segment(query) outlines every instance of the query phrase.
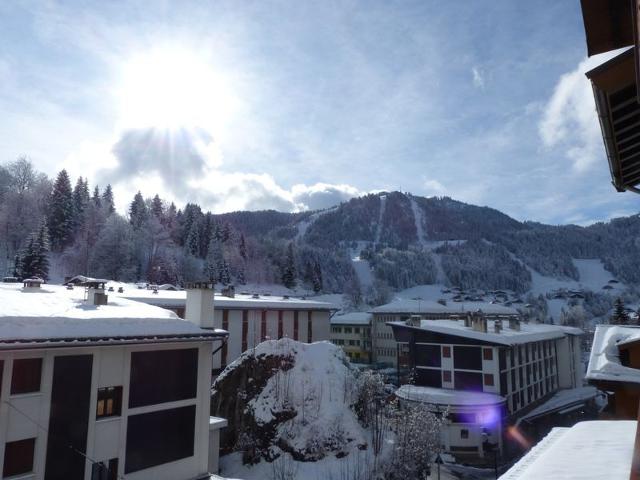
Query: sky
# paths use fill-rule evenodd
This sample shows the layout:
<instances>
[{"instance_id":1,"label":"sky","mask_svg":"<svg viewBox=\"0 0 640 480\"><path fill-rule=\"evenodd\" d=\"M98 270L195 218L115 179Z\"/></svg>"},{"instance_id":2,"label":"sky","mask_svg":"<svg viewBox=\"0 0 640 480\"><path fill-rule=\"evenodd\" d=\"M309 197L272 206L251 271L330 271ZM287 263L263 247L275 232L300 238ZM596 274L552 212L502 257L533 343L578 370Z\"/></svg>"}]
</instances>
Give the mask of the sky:
<instances>
[{"instance_id":1,"label":"sky","mask_svg":"<svg viewBox=\"0 0 640 480\"><path fill-rule=\"evenodd\" d=\"M118 206L123 212L136 191L181 205L194 201L215 212L269 209L292 211L323 208L368 192L399 190L423 196L448 196L472 204L492 206L518 219L557 224L584 224L637 213L640 199L634 193L617 193L612 187L591 91L583 72L605 60L587 57L579 0L522 2L510 0L446 2L436 0L402 1L269 1L52 1L0 1L0 164L24 155L51 177L65 167L72 177L87 176L91 185L113 185Z\"/></svg>"}]
</instances>

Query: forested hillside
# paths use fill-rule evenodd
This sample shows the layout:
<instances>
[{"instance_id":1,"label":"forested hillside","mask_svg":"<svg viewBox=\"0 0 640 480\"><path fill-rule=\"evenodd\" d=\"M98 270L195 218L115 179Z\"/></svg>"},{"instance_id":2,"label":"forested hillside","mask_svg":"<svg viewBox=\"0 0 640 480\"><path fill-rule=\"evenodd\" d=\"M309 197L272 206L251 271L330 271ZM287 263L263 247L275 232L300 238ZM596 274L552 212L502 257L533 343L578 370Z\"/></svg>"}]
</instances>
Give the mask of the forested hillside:
<instances>
[{"instance_id":1,"label":"forested hillside","mask_svg":"<svg viewBox=\"0 0 640 480\"><path fill-rule=\"evenodd\" d=\"M572 259L599 258L614 276L631 285L640 282L640 220L637 215L587 227L546 225L517 221L494 209L465 204L446 197L424 198L398 192L372 194L353 199L325 211L293 213L266 211L213 214L192 203L180 208L162 199L161 191L152 198L145 198L139 193L130 198L128 212L115 212L111 186L99 186L85 178L70 179L65 170L52 179L37 171L27 159L20 159L0 167L0 245L4 259L4 275L20 276L53 274L41 257L55 257L58 277L82 274L119 280L178 284L195 278L226 284L276 284L318 292L348 292L357 300L367 295L378 298L374 290L402 289L421 284L443 283L467 288L506 289L524 293L531 288L531 271L559 279L578 279L579 274ZM374 281L371 285L361 285L351 263L354 256L369 263Z\"/></svg>"}]
</instances>

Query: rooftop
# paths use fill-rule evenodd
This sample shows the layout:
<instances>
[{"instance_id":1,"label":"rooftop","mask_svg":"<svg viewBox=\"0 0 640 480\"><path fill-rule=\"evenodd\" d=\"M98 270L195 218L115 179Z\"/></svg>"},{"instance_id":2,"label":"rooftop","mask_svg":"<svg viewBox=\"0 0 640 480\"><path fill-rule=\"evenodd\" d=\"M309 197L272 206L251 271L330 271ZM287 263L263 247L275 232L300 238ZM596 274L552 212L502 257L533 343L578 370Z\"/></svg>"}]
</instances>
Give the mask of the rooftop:
<instances>
[{"instance_id":1,"label":"rooftop","mask_svg":"<svg viewBox=\"0 0 640 480\"><path fill-rule=\"evenodd\" d=\"M577 387L579 388L564 389L557 391L554 395L519 419L518 422L526 420L532 420L539 416L548 414L555 411L567 412L582 406L588 401L595 398L599 395L598 390L592 386Z\"/></svg>"},{"instance_id":2,"label":"rooftop","mask_svg":"<svg viewBox=\"0 0 640 480\"><path fill-rule=\"evenodd\" d=\"M110 295L108 304L97 306L86 304L84 300L85 289L77 287L71 290L61 286L46 284L36 291L23 291L21 284L11 283L0 283L0 348L10 348L27 347L31 344L51 344L75 342L110 341L123 341L127 339L143 339L194 338L221 336L223 331L214 332L202 329L194 324L179 318L172 311Z\"/></svg>"},{"instance_id":3,"label":"rooftop","mask_svg":"<svg viewBox=\"0 0 640 480\"><path fill-rule=\"evenodd\" d=\"M336 315L331 318L331 325L370 325L371 321L371 314L367 312L353 312L341 315Z\"/></svg>"},{"instance_id":4,"label":"rooftop","mask_svg":"<svg viewBox=\"0 0 640 480\"><path fill-rule=\"evenodd\" d=\"M548 479L561 480L570 479L593 480L627 480L630 474L637 423L636 421L588 421L579 423L570 428L555 428L504 474L499 479L504 480L531 480Z\"/></svg>"},{"instance_id":5,"label":"rooftop","mask_svg":"<svg viewBox=\"0 0 640 480\"><path fill-rule=\"evenodd\" d=\"M593 340L592 347L586 377L589 380L613 381L620 382L640 383L640 369L622 366L620 362L618 347L635 341L640 340L640 326L597 325Z\"/></svg>"},{"instance_id":6,"label":"rooftop","mask_svg":"<svg viewBox=\"0 0 640 480\"><path fill-rule=\"evenodd\" d=\"M215 306L223 308L255 308L309 310L334 310L338 309L332 304L313 300L281 296L259 295L255 299L253 295L236 293L234 298L215 293L214 302ZM109 292L110 298L114 295L124 298L158 306L169 307L184 307L186 303L186 291L158 290L156 294L151 289L131 287L125 289L123 293Z\"/></svg>"},{"instance_id":7,"label":"rooftop","mask_svg":"<svg viewBox=\"0 0 640 480\"><path fill-rule=\"evenodd\" d=\"M466 391L440 388L409 385L402 385L395 393L396 396L405 400L418 402L438 405L469 406L477 406L494 405L504 403L505 399L499 395L490 393Z\"/></svg>"},{"instance_id":8,"label":"rooftop","mask_svg":"<svg viewBox=\"0 0 640 480\"><path fill-rule=\"evenodd\" d=\"M495 320L487 320L487 333L474 330L470 327L466 327L463 320L420 320L420 327L413 327L403 322L388 322L392 326L418 329L488 342L508 346L552 339L561 338L567 335L580 335L584 332L577 328L546 324L520 322L520 330L511 329L506 321L501 322L503 327L500 333L494 333Z\"/></svg>"},{"instance_id":9,"label":"rooftop","mask_svg":"<svg viewBox=\"0 0 640 480\"><path fill-rule=\"evenodd\" d=\"M446 305L433 301L429 300L400 299L374 308L369 312L374 313L404 313L409 314L432 313L455 314L464 314L468 312L475 312L481 309L485 314L498 315L519 315L519 312L514 308L498 304L493 304L486 302L454 302L448 301Z\"/></svg>"}]
</instances>

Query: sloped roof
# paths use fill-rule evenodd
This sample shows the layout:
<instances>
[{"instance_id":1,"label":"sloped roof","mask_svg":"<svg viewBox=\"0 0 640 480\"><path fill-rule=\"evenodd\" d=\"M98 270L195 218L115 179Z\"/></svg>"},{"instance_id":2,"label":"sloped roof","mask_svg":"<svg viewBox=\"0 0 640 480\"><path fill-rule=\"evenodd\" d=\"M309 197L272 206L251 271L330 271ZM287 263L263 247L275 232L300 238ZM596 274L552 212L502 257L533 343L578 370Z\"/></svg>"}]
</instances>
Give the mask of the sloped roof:
<instances>
[{"instance_id":1,"label":"sloped roof","mask_svg":"<svg viewBox=\"0 0 640 480\"><path fill-rule=\"evenodd\" d=\"M621 365L618 346L625 345L640 340L640 327L636 326L602 325L597 325L593 340L588 366L585 378L589 380L603 381L624 382L640 384L640 369L636 369Z\"/></svg>"}]
</instances>

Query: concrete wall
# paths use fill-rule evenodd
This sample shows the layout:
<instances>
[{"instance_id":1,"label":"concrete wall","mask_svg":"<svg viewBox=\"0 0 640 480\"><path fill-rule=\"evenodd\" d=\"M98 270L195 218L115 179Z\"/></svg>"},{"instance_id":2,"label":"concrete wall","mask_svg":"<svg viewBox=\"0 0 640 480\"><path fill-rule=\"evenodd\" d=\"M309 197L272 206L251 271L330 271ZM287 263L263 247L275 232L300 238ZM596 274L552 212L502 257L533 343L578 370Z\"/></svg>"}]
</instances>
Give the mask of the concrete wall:
<instances>
[{"instance_id":1,"label":"concrete wall","mask_svg":"<svg viewBox=\"0 0 640 480\"><path fill-rule=\"evenodd\" d=\"M209 437L210 376L212 342L194 342L153 345L110 346L49 349L7 352L0 352L0 360L4 361L0 399L0 473L4 460L4 447L6 442L36 437L33 474L19 477L22 479L43 479L45 465L48 428L54 357L64 355L93 354L93 360L89 422L86 456L97 461L119 458L118 475L131 480L149 479L160 480L173 480L188 479L208 473ZM127 422L128 416L179 407L196 405L196 416L194 453L191 457L132 473L124 476ZM198 359L198 373L197 398L128 409L131 352L138 351L190 348L199 348ZM11 377L14 358L43 358L41 387L39 392L17 395L10 395ZM105 386L123 386L121 416L96 420L97 389ZM86 463L85 478L91 478L91 462Z\"/></svg>"}]
</instances>

